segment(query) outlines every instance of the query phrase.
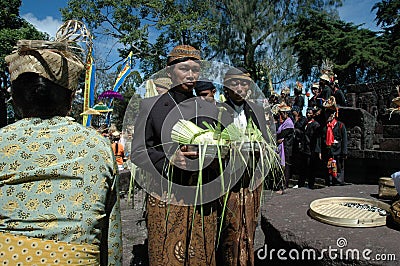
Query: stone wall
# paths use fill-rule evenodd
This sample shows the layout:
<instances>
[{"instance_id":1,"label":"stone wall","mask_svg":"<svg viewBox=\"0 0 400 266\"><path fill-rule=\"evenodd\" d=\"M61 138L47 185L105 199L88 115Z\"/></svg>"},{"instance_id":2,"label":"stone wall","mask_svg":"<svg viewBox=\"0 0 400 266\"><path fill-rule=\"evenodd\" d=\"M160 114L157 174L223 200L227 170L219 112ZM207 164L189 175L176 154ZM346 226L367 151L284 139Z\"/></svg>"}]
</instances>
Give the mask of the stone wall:
<instances>
[{"instance_id":1,"label":"stone wall","mask_svg":"<svg viewBox=\"0 0 400 266\"><path fill-rule=\"evenodd\" d=\"M400 85L400 80L390 80L392 81L374 83L360 84L353 84L344 86L343 88L346 93L346 97L348 102L348 106L357 108L361 108L365 110L375 117L379 123L386 123L389 117L388 118L389 113L388 109L395 106L391 103L392 99L398 96L399 93L396 87Z\"/></svg>"},{"instance_id":2,"label":"stone wall","mask_svg":"<svg viewBox=\"0 0 400 266\"><path fill-rule=\"evenodd\" d=\"M400 170L400 166L398 162L400 159L400 111L392 112L388 109L395 107L392 102L393 98L397 97L399 93L396 87L400 84L400 80L394 80L387 82L365 84L349 85L344 87L349 107L344 107L339 110L339 119L344 122L348 131L348 140L349 157L346 163L345 177L347 182L362 184L377 184L380 176L388 176L392 173Z\"/></svg>"},{"instance_id":3,"label":"stone wall","mask_svg":"<svg viewBox=\"0 0 400 266\"><path fill-rule=\"evenodd\" d=\"M356 150L373 149L373 141L374 137L376 118L364 109L359 108L347 107L343 107L339 109L339 120L345 124L347 130L348 140L348 150Z\"/></svg>"}]
</instances>

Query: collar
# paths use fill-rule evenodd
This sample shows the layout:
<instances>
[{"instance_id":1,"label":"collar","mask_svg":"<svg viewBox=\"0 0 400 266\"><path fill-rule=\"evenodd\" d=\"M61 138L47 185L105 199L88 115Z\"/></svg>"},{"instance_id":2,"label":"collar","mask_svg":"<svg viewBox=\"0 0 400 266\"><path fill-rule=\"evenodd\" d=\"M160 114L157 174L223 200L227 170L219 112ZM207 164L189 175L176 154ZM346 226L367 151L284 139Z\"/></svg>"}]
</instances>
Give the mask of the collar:
<instances>
[{"instance_id":1,"label":"collar","mask_svg":"<svg viewBox=\"0 0 400 266\"><path fill-rule=\"evenodd\" d=\"M244 109L245 103L244 105L245 101L240 105L236 105L231 99L228 99L229 105L231 105L236 112L239 113L243 111Z\"/></svg>"},{"instance_id":2,"label":"collar","mask_svg":"<svg viewBox=\"0 0 400 266\"><path fill-rule=\"evenodd\" d=\"M177 103L179 103L191 98L195 97L193 93L193 90L189 91L185 91L180 89L181 88L175 87L171 89L168 92L174 99Z\"/></svg>"},{"instance_id":3,"label":"collar","mask_svg":"<svg viewBox=\"0 0 400 266\"><path fill-rule=\"evenodd\" d=\"M337 121L337 120L335 117L332 121L327 123L327 126L331 126L332 128L336 125Z\"/></svg>"}]
</instances>

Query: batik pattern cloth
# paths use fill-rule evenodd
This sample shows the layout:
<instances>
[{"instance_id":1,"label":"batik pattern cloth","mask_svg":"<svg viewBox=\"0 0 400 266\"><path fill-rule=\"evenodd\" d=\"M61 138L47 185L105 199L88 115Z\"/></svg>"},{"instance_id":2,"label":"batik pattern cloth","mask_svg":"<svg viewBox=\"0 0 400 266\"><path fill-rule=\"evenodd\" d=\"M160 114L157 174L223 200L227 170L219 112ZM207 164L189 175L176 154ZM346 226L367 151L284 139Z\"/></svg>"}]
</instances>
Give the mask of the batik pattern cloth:
<instances>
[{"instance_id":1,"label":"batik pattern cloth","mask_svg":"<svg viewBox=\"0 0 400 266\"><path fill-rule=\"evenodd\" d=\"M54 117L49 119L31 118L24 119L0 129L0 232L16 236L27 237L79 245L97 246L99 251L96 259L104 265L122 265L122 248L120 206L118 194L118 178L116 165L109 141L91 129L69 120L64 117ZM1 244L5 247L9 246L2 237ZM14 259L10 265L18 265Z\"/></svg>"}]
</instances>

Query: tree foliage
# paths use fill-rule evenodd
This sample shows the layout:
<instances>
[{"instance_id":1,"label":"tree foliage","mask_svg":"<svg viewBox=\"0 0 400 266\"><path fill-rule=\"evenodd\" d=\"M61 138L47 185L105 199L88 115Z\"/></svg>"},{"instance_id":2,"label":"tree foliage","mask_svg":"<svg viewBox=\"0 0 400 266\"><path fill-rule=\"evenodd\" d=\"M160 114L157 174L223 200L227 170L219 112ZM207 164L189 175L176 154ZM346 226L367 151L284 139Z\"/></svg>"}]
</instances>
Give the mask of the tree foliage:
<instances>
[{"instance_id":1,"label":"tree foliage","mask_svg":"<svg viewBox=\"0 0 400 266\"><path fill-rule=\"evenodd\" d=\"M197 0L187 1L178 0L174 1L148 0L143 0L133 1L127 0L123 1L111 0L106 1L94 0L69 0L66 8L62 9L62 14L65 19L78 19L84 21L91 30L94 35L108 35L115 39L124 46L119 51L122 59L128 55L129 51L133 51L135 58L141 60L141 70L146 78L158 71L165 66L167 54L172 46L178 44L190 44L201 49L203 44L214 41L208 33L215 26L209 19L209 8L210 1L201 1Z\"/></svg>"},{"instance_id":2,"label":"tree foliage","mask_svg":"<svg viewBox=\"0 0 400 266\"><path fill-rule=\"evenodd\" d=\"M29 23L19 16L19 9L21 5L21 0L0 0L0 79L1 83L0 88L0 127L7 125L7 106L6 101L9 97L7 90L9 86L8 79L8 71L6 63L4 59L5 56L10 54L19 39L36 39L45 40L50 37L46 34L38 31Z\"/></svg>"},{"instance_id":3,"label":"tree foliage","mask_svg":"<svg viewBox=\"0 0 400 266\"><path fill-rule=\"evenodd\" d=\"M400 58L400 0L383 0L373 6L372 10L376 10L376 17L377 25L382 27L383 31L383 36L386 40L389 45L391 53L391 57L389 63L392 67L391 66L392 71L389 77L396 79L400 79L400 64L398 59Z\"/></svg>"},{"instance_id":4,"label":"tree foliage","mask_svg":"<svg viewBox=\"0 0 400 266\"><path fill-rule=\"evenodd\" d=\"M109 35L119 40L126 48L121 50L121 57L127 56L128 50L133 50L141 61L141 69L146 78L164 67L167 53L174 44L189 44L202 50L205 60L217 60L237 66L245 66L252 74L253 78L258 82L263 76L270 80L270 84L283 82L297 75L296 63L290 47L283 49L282 44L290 35L287 26L308 8L333 12L335 7L341 5L342 0L299 0L293 1L271 0L250 0L246 1L232 0L219 0L215 1L205 0L170 0L166 1L156 0L121 1L111 0L69 0L68 7L61 11L65 19L77 18L84 21L96 32Z\"/></svg>"},{"instance_id":5,"label":"tree foliage","mask_svg":"<svg viewBox=\"0 0 400 266\"><path fill-rule=\"evenodd\" d=\"M309 13L302 15L297 22L291 25L296 33L289 41L286 45L293 47L295 54L298 58L298 64L300 69L300 73L304 81L308 80L315 81L320 74L318 68L324 59L329 59L334 62L334 71L338 76L341 83L355 83L376 81L385 78L385 72L389 67L388 62L390 55L388 52L389 47L385 39L376 33L366 29L360 29L359 26L336 19L326 13L310 10Z\"/></svg>"},{"instance_id":6,"label":"tree foliage","mask_svg":"<svg viewBox=\"0 0 400 266\"><path fill-rule=\"evenodd\" d=\"M289 30L289 25L297 20L298 16L304 13L308 8L333 12L332 8L341 4L341 1L319 1L307 0L287 1L265 0L252 0L244 2L237 0L221 0L217 7L217 16L220 27L218 46L214 48L219 54L223 53L227 55L234 65L241 65L247 68L252 74L253 78L257 81L266 73L268 79L272 79L272 83L281 83L294 77L297 73L295 58L291 55L292 52L291 47L283 47L283 44L292 33Z\"/></svg>"}]
</instances>

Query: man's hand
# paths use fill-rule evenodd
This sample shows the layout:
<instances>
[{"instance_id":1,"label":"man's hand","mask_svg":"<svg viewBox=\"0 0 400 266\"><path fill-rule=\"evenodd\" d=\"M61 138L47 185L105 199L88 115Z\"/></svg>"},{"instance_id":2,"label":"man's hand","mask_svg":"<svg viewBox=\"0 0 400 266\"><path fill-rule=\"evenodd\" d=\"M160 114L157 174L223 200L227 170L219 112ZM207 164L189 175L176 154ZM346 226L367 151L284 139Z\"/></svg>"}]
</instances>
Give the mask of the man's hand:
<instances>
[{"instance_id":1,"label":"man's hand","mask_svg":"<svg viewBox=\"0 0 400 266\"><path fill-rule=\"evenodd\" d=\"M177 167L185 170L187 167L187 157L193 157L198 156L198 153L194 151L187 151L187 146L183 146L179 149L178 149L172 157L170 161L171 164Z\"/></svg>"}]
</instances>

